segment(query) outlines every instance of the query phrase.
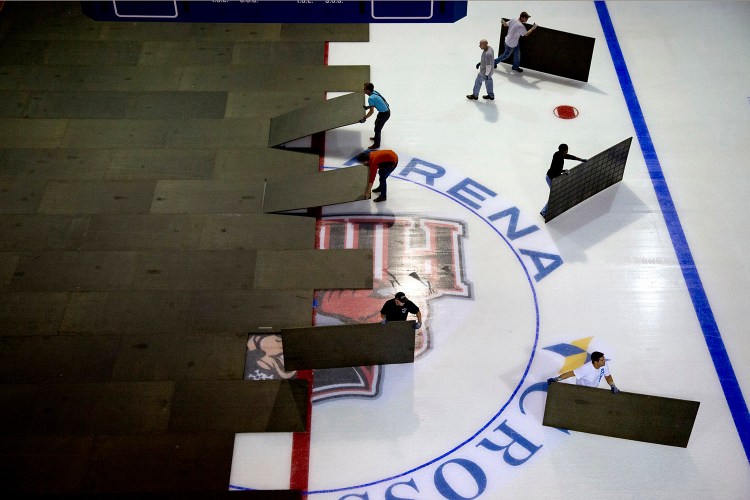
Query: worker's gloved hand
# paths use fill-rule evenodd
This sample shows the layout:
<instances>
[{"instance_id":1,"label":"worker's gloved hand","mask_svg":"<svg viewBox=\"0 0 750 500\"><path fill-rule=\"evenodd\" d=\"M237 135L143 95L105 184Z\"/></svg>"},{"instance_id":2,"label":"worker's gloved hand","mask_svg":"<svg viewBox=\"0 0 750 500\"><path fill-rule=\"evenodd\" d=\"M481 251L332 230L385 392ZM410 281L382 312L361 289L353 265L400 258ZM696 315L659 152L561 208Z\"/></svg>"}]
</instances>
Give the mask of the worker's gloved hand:
<instances>
[{"instance_id":1,"label":"worker's gloved hand","mask_svg":"<svg viewBox=\"0 0 750 500\"><path fill-rule=\"evenodd\" d=\"M548 385L553 383L558 382L558 379L556 378L548 378L547 381Z\"/></svg>"},{"instance_id":2,"label":"worker's gloved hand","mask_svg":"<svg viewBox=\"0 0 750 500\"><path fill-rule=\"evenodd\" d=\"M387 319L382 319L380 323L384 325L387 324L388 320L387 322Z\"/></svg>"},{"instance_id":3,"label":"worker's gloved hand","mask_svg":"<svg viewBox=\"0 0 750 500\"><path fill-rule=\"evenodd\" d=\"M359 123L364 123L367 121L365 120L367 119L363 118L359 120Z\"/></svg>"},{"instance_id":4,"label":"worker's gloved hand","mask_svg":"<svg viewBox=\"0 0 750 500\"><path fill-rule=\"evenodd\" d=\"M588 162L588 159L587 159L580 160L584 163Z\"/></svg>"},{"instance_id":5,"label":"worker's gloved hand","mask_svg":"<svg viewBox=\"0 0 750 500\"><path fill-rule=\"evenodd\" d=\"M422 323L420 322L416 322L414 325L414 329L420 329L422 325Z\"/></svg>"},{"instance_id":6,"label":"worker's gloved hand","mask_svg":"<svg viewBox=\"0 0 750 500\"><path fill-rule=\"evenodd\" d=\"M481 63L477 63L476 65L476 69L479 69Z\"/></svg>"},{"instance_id":7,"label":"worker's gloved hand","mask_svg":"<svg viewBox=\"0 0 750 500\"><path fill-rule=\"evenodd\" d=\"M611 392L615 394L619 394L620 392L620 390L614 385L612 385L611 388Z\"/></svg>"}]
</instances>

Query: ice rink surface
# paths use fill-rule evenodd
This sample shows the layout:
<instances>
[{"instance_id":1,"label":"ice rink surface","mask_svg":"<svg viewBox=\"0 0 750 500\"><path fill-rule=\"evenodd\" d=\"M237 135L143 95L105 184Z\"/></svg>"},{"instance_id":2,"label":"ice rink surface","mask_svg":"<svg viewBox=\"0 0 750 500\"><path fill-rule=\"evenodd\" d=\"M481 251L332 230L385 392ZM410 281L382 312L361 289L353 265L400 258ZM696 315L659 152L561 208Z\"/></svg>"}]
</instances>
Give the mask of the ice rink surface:
<instances>
[{"instance_id":1,"label":"ice rink surface","mask_svg":"<svg viewBox=\"0 0 750 500\"><path fill-rule=\"evenodd\" d=\"M384 203L365 201L333 207L325 215L343 230L342 245L353 248L367 235L376 251L374 302L380 303L402 289L426 312L422 349L414 365L387 366L378 372L379 384L372 397L339 397L313 405L308 488L313 499L568 498L749 498L750 482L747 400L750 395L750 342L747 336L750 272L743 259L750 244L747 164L750 150L750 2L507 2L469 1L467 17L454 24L373 24L369 43L330 43L328 65L370 64L372 81L392 107L392 117L383 130L382 148L396 150L400 159ZM689 446L682 449L542 427L545 379L577 366L594 350L603 351L620 390L701 402ZM541 26L596 38L589 82L581 83L527 70L519 74L500 64L494 75L495 101L469 101L483 37L497 52L501 17L516 18L523 9ZM549 195L544 176L558 144L567 143L572 154L586 159L629 137L634 137L623 181L546 224L538 213ZM234 488L288 488L295 454L290 434L237 435L231 483ZM341 168L370 144L373 120L326 133L325 168ZM317 315L320 323L346 322L334 297L327 297ZM580 115L568 121L552 113L561 104L575 107ZM608 45L607 34L620 46L624 66ZM622 76L629 76L634 94L621 87ZM322 230L321 246L335 246ZM643 141L644 133L652 141L655 157ZM673 238L682 231L688 246ZM660 168L664 181L651 181ZM611 20L609 28L601 17L605 11ZM694 302L704 291L707 303ZM662 209L670 199L675 210Z\"/></svg>"}]
</instances>

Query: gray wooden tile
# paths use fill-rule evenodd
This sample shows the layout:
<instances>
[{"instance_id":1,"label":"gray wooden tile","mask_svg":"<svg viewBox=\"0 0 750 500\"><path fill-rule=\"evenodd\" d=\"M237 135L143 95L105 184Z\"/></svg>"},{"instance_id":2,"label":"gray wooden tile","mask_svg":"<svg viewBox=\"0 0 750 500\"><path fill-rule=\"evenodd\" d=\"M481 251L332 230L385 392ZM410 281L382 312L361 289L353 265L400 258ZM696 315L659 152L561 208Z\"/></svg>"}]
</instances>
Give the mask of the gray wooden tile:
<instances>
[{"instance_id":1,"label":"gray wooden tile","mask_svg":"<svg viewBox=\"0 0 750 500\"><path fill-rule=\"evenodd\" d=\"M57 335L68 300L68 292L5 292L0 294L0 321L3 336L30 336Z\"/></svg>"},{"instance_id":2,"label":"gray wooden tile","mask_svg":"<svg viewBox=\"0 0 750 500\"><path fill-rule=\"evenodd\" d=\"M173 91L169 92L131 92L127 94L128 106L126 117L133 119L168 119L191 118L224 118L227 99L227 92L204 92Z\"/></svg>"},{"instance_id":3,"label":"gray wooden tile","mask_svg":"<svg viewBox=\"0 0 750 500\"><path fill-rule=\"evenodd\" d=\"M199 148L248 147L263 147L267 145L268 131L268 121L264 119L242 118L227 119L144 120L119 120L91 119L85 120L75 119L69 120L69 124L61 141L64 147L75 148L149 148L166 146L171 147Z\"/></svg>"},{"instance_id":4,"label":"gray wooden tile","mask_svg":"<svg viewBox=\"0 0 750 500\"><path fill-rule=\"evenodd\" d=\"M153 335L138 334L125 336L113 371L113 380L118 381L217 380L243 380L247 334L238 334L186 335L163 334Z\"/></svg>"},{"instance_id":5,"label":"gray wooden tile","mask_svg":"<svg viewBox=\"0 0 750 500\"><path fill-rule=\"evenodd\" d=\"M8 214L0 218L0 251L30 251L80 248L89 223L89 217L77 215L69 216L57 215Z\"/></svg>"},{"instance_id":6,"label":"gray wooden tile","mask_svg":"<svg viewBox=\"0 0 750 500\"><path fill-rule=\"evenodd\" d=\"M294 288L335 289L372 289L372 250L259 250L255 272L255 287L259 289L290 289Z\"/></svg>"},{"instance_id":7,"label":"gray wooden tile","mask_svg":"<svg viewBox=\"0 0 750 500\"><path fill-rule=\"evenodd\" d=\"M281 91L257 91L229 92L226 109L226 117L254 117L271 118L325 99L325 92L321 91L308 92L299 90Z\"/></svg>"},{"instance_id":8,"label":"gray wooden tile","mask_svg":"<svg viewBox=\"0 0 750 500\"><path fill-rule=\"evenodd\" d=\"M316 222L314 218L277 215L239 214L209 215L205 217L205 226L201 240L200 248L210 250L241 249L307 249L314 248Z\"/></svg>"},{"instance_id":9,"label":"gray wooden tile","mask_svg":"<svg viewBox=\"0 0 750 500\"><path fill-rule=\"evenodd\" d=\"M18 264L20 260L20 254L8 252L0 252L0 290L5 290L10 286Z\"/></svg>"},{"instance_id":10,"label":"gray wooden tile","mask_svg":"<svg viewBox=\"0 0 750 500\"><path fill-rule=\"evenodd\" d=\"M256 252L251 250L217 251L172 251L140 252L132 288L143 290L216 290L249 289L253 287L256 257Z\"/></svg>"},{"instance_id":11,"label":"gray wooden tile","mask_svg":"<svg viewBox=\"0 0 750 500\"><path fill-rule=\"evenodd\" d=\"M34 65L43 63L45 50L49 42L42 40L5 40L0 46L0 65Z\"/></svg>"},{"instance_id":12,"label":"gray wooden tile","mask_svg":"<svg viewBox=\"0 0 750 500\"><path fill-rule=\"evenodd\" d=\"M111 382L115 360L120 349L121 338L116 336L68 336L47 335L31 337L0 337L0 384L19 383L102 382Z\"/></svg>"},{"instance_id":13,"label":"gray wooden tile","mask_svg":"<svg viewBox=\"0 0 750 500\"><path fill-rule=\"evenodd\" d=\"M0 148L15 148L38 147L38 148L59 147L68 124L68 120L60 119L48 119L28 120L16 118L0 118L0 128L3 132L0 136Z\"/></svg>"},{"instance_id":14,"label":"gray wooden tile","mask_svg":"<svg viewBox=\"0 0 750 500\"><path fill-rule=\"evenodd\" d=\"M266 148L264 144L263 148L243 149L220 149L217 154L214 173L214 178L218 180L226 180L255 183L262 183L266 179L281 177L290 177L318 172L319 168L319 159L317 155Z\"/></svg>"},{"instance_id":15,"label":"gray wooden tile","mask_svg":"<svg viewBox=\"0 0 750 500\"><path fill-rule=\"evenodd\" d=\"M202 65L206 66L232 64L233 43L228 41L204 41L143 41L143 48L138 61L139 65L176 66Z\"/></svg>"},{"instance_id":16,"label":"gray wooden tile","mask_svg":"<svg viewBox=\"0 0 750 500\"><path fill-rule=\"evenodd\" d=\"M171 432L190 432L229 431L238 433L247 432L301 432L306 430L307 394L307 380L293 379L291 380L239 381L181 381L176 383L169 428Z\"/></svg>"},{"instance_id":17,"label":"gray wooden tile","mask_svg":"<svg viewBox=\"0 0 750 500\"><path fill-rule=\"evenodd\" d=\"M122 118L126 116L127 108L127 95L121 92L46 92L36 91L31 94L28 105L23 114L23 118Z\"/></svg>"},{"instance_id":18,"label":"gray wooden tile","mask_svg":"<svg viewBox=\"0 0 750 500\"><path fill-rule=\"evenodd\" d=\"M204 40L248 41L279 40L280 35L281 25L272 23L204 23L200 24L196 23L191 26L190 40L196 40L200 41Z\"/></svg>"},{"instance_id":19,"label":"gray wooden tile","mask_svg":"<svg viewBox=\"0 0 750 500\"><path fill-rule=\"evenodd\" d=\"M162 333L180 334L186 331L191 296L189 292L166 290L162 291L124 290L107 292L79 292L71 294L59 328L61 332L73 334L102 334L106 335Z\"/></svg>"},{"instance_id":20,"label":"gray wooden tile","mask_svg":"<svg viewBox=\"0 0 750 500\"><path fill-rule=\"evenodd\" d=\"M221 433L191 433L127 436L98 436L94 442L84 481L85 491L95 493L133 493L166 494L176 492L199 492L226 491L229 483L234 445L234 432Z\"/></svg>"},{"instance_id":21,"label":"gray wooden tile","mask_svg":"<svg viewBox=\"0 0 750 500\"><path fill-rule=\"evenodd\" d=\"M166 431L174 389L174 382L138 382L128 383L114 382L110 383L75 383L0 385L0 399L5 400L6 395L13 404L6 407L5 418L16 424L12 429L2 425L0 434L27 435L41 436L49 435L134 434L149 434Z\"/></svg>"},{"instance_id":22,"label":"gray wooden tile","mask_svg":"<svg viewBox=\"0 0 750 500\"><path fill-rule=\"evenodd\" d=\"M170 180L200 180L212 178L216 155L216 151L212 149L184 149L180 148L158 149L145 149L129 148L111 150L111 160L104 177L109 180L126 180L147 179Z\"/></svg>"},{"instance_id":23,"label":"gray wooden tile","mask_svg":"<svg viewBox=\"0 0 750 500\"><path fill-rule=\"evenodd\" d=\"M0 65L0 90L9 91L28 91L34 86L31 83L36 81L40 66L30 65Z\"/></svg>"},{"instance_id":24,"label":"gray wooden tile","mask_svg":"<svg viewBox=\"0 0 750 500\"><path fill-rule=\"evenodd\" d=\"M121 214L148 213L153 196L155 185L155 181L52 181L47 184L42 201L39 208L39 213L54 214L93 214L98 213Z\"/></svg>"},{"instance_id":25,"label":"gray wooden tile","mask_svg":"<svg viewBox=\"0 0 750 500\"><path fill-rule=\"evenodd\" d=\"M103 179L105 171L108 167L110 154L107 150L50 148L23 148L19 149L0 149L0 178L13 179L40 180L90 180Z\"/></svg>"},{"instance_id":26,"label":"gray wooden tile","mask_svg":"<svg viewBox=\"0 0 750 500\"><path fill-rule=\"evenodd\" d=\"M321 132L356 123L364 116L363 106L364 102L364 94L356 92L327 100L320 100L272 118L270 123L268 147L275 147L287 142Z\"/></svg>"},{"instance_id":27,"label":"gray wooden tile","mask_svg":"<svg viewBox=\"0 0 750 500\"><path fill-rule=\"evenodd\" d=\"M290 65L324 65L325 43L303 43L295 41L285 42L275 41L273 42L238 42L234 44L231 63L237 65L264 66L273 65L277 66Z\"/></svg>"},{"instance_id":28,"label":"gray wooden tile","mask_svg":"<svg viewBox=\"0 0 750 500\"><path fill-rule=\"evenodd\" d=\"M41 202L46 187L46 183L40 182L30 182L7 180L0 180L0 214L31 214L36 212L38 207Z\"/></svg>"},{"instance_id":29,"label":"gray wooden tile","mask_svg":"<svg viewBox=\"0 0 750 500\"><path fill-rule=\"evenodd\" d=\"M242 183L227 181L200 181L196 180L180 181L165 180L157 182L151 212L156 213L202 213L206 214L215 213L257 213L261 212L263 188L263 184Z\"/></svg>"},{"instance_id":30,"label":"gray wooden tile","mask_svg":"<svg viewBox=\"0 0 750 500\"><path fill-rule=\"evenodd\" d=\"M105 119L71 119L60 144L64 147L71 148L143 148L160 147L165 144L165 139L173 123L165 120L127 120Z\"/></svg>"},{"instance_id":31,"label":"gray wooden tile","mask_svg":"<svg viewBox=\"0 0 750 500\"><path fill-rule=\"evenodd\" d=\"M293 68L293 78L281 78L280 76L291 70L288 66L266 66L260 72L257 67L243 66L215 66L207 67L193 66L184 68L184 73L180 86L180 90L235 91L263 90L268 91L292 91L304 88L308 91L332 91L348 92L361 91L363 83L369 81L369 66L297 66Z\"/></svg>"},{"instance_id":32,"label":"gray wooden tile","mask_svg":"<svg viewBox=\"0 0 750 500\"><path fill-rule=\"evenodd\" d=\"M306 326L311 324L312 316L313 290L295 290L275 290L193 291L188 326L189 331L197 333L233 332L270 333L284 327Z\"/></svg>"},{"instance_id":33,"label":"gray wooden tile","mask_svg":"<svg viewBox=\"0 0 750 500\"><path fill-rule=\"evenodd\" d=\"M201 243L204 221L201 215L146 214L138 215L92 215L86 231L79 241L79 248L85 250L124 250L147 249L166 249L170 248L183 249L198 248Z\"/></svg>"},{"instance_id":34,"label":"gray wooden tile","mask_svg":"<svg viewBox=\"0 0 750 500\"><path fill-rule=\"evenodd\" d=\"M136 266L137 256L136 252L93 252L53 251L21 254L13 276L8 288L14 291L78 291L127 289L132 287Z\"/></svg>"},{"instance_id":35,"label":"gray wooden tile","mask_svg":"<svg viewBox=\"0 0 750 500\"><path fill-rule=\"evenodd\" d=\"M269 120L254 118L231 118L222 120L200 119L188 119L170 122L164 144L170 147L183 147L188 148L205 147L218 148L237 147L241 148L250 147L258 147L267 145Z\"/></svg>"},{"instance_id":36,"label":"gray wooden tile","mask_svg":"<svg viewBox=\"0 0 750 500\"><path fill-rule=\"evenodd\" d=\"M63 65L59 66L6 66L0 66L0 90L67 91L163 91L178 90L184 71L181 67L108 66Z\"/></svg>"},{"instance_id":37,"label":"gray wooden tile","mask_svg":"<svg viewBox=\"0 0 750 500\"><path fill-rule=\"evenodd\" d=\"M134 65L138 63L142 43L137 41L128 42L63 40L51 41L45 50L43 64L50 65L70 65L119 66Z\"/></svg>"},{"instance_id":38,"label":"gray wooden tile","mask_svg":"<svg viewBox=\"0 0 750 500\"><path fill-rule=\"evenodd\" d=\"M34 91L28 99L28 105L23 101L25 108L22 115L25 118L91 118L114 119L118 118L141 119L213 118L224 118L227 96L226 92L147 91L137 92L105 91L74 91L58 92ZM21 95L21 91L2 91L12 97L15 93Z\"/></svg>"},{"instance_id":39,"label":"gray wooden tile","mask_svg":"<svg viewBox=\"0 0 750 500\"><path fill-rule=\"evenodd\" d=\"M305 208L311 208L350 202L364 199L364 193L368 179L368 167L363 165L298 176L287 179L279 178L267 180L262 210L266 213Z\"/></svg>"},{"instance_id":40,"label":"gray wooden tile","mask_svg":"<svg viewBox=\"0 0 750 500\"><path fill-rule=\"evenodd\" d=\"M0 90L0 118L21 118L29 100L30 92L19 90Z\"/></svg>"}]
</instances>

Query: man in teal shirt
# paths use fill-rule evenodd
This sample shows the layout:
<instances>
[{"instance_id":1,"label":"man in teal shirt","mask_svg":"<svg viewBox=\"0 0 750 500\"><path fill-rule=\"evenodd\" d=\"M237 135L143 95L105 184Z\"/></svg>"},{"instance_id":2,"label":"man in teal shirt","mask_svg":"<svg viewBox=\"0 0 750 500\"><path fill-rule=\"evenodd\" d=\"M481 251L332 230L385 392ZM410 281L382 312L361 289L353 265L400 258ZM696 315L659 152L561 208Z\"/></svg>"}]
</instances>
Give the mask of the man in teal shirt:
<instances>
[{"instance_id":1,"label":"man in teal shirt","mask_svg":"<svg viewBox=\"0 0 750 500\"><path fill-rule=\"evenodd\" d=\"M363 91L368 97L367 113L361 121L363 124L377 109L378 113L375 121L374 136L370 138L374 142L368 149L376 149L380 148L381 138L381 132L385 123L390 117L390 109L388 103L378 92L374 90L374 85L368 82L364 84Z\"/></svg>"}]
</instances>

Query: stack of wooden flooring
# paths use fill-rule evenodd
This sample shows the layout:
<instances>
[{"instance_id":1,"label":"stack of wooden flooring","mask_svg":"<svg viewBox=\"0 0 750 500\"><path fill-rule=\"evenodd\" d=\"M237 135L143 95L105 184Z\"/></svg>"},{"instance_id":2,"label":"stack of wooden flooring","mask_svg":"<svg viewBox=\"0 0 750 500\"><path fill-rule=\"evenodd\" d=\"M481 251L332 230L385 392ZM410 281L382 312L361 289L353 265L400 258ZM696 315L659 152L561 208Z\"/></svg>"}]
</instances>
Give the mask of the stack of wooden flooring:
<instances>
[{"instance_id":1,"label":"stack of wooden flooring","mask_svg":"<svg viewBox=\"0 0 750 500\"><path fill-rule=\"evenodd\" d=\"M235 433L303 430L308 389L305 381L243 381L247 333L310 325L314 289L371 287L372 267L364 254L319 256L314 249L316 219L263 213L265 183L318 172L318 156L268 149L270 118L325 99L325 91L360 91L370 72L367 66L324 67L324 41L367 41L368 25L280 25L95 22L81 15L79 3L6 2L0 16L0 402L2 406L0 464L5 492L47 494L177 492L225 492L228 486ZM352 271L335 277L310 271L299 281L286 280L285 267L319 257Z\"/></svg>"}]
</instances>

